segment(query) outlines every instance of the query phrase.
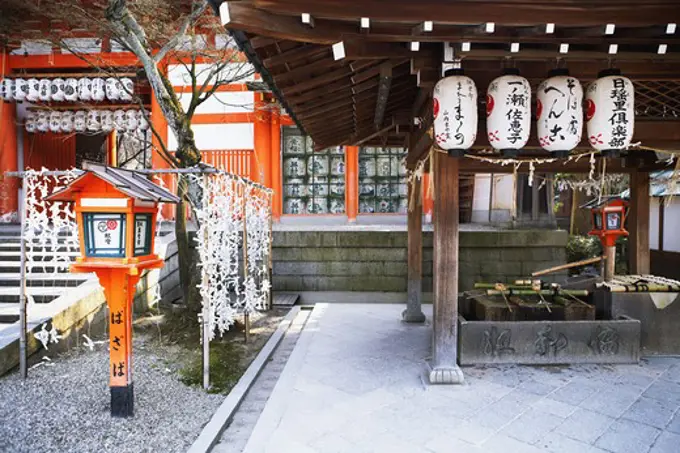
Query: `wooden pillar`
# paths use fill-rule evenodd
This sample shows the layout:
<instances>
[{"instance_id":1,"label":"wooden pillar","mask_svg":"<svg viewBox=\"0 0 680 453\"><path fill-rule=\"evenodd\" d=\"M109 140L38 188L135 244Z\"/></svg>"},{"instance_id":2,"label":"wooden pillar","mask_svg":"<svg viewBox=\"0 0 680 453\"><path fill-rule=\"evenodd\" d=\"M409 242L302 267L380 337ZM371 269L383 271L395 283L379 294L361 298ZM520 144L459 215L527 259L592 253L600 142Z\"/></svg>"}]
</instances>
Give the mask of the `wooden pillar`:
<instances>
[{"instance_id":1,"label":"wooden pillar","mask_svg":"<svg viewBox=\"0 0 680 453\"><path fill-rule=\"evenodd\" d=\"M271 115L263 93L255 93L255 101L254 114L255 118L254 125L254 145L257 164L257 169L255 181L270 188L272 183L271 174Z\"/></svg>"},{"instance_id":2,"label":"wooden pillar","mask_svg":"<svg viewBox=\"0 0 680 453\"><path fill-rule=\"evenodd\" d=\"M347 217L349 222L356 222L358 211L358 178L359 146L347 146L345 149L346 162L345 189L345 204Z\"/></svg>"},{"instance_id":3,"label":"wooden pillar","mask_svg":"<svg viewBox=\"0 0 680 453\"><path fill-rule=\"evenodd\" d=\"M431 384L460 384L465 379L457 363L458 308L459 234L459 175L460 159L441 153L434 153L435 162L434 167L435 196L434 205L434 273L433 277L435 313L433 321L433 347L431 368L429 376Z\"/></svg>"},{"instance_id":4,"label":"wooden pillar","mask_svg":"<svg viewBox=\"0 0 680 453\"><path fill-rule=\"evenodd\" d=\"M408 266L407 271L408 275L407 290L407 307L402 314L402 318L405 322L414 323L422 323L426 319L421 307L422 303L422 262L423 258L422 247L422 214L421 181L417 178L413 178L409 183L408 191L409 207L407 216L408 220Z\"/></svg>"},{"instance_id":5,"label":"wooden pillar","mask_svg":"<svg viewBox=\"0 0 680 453\"><path fill-rule=\"evenodd\" d=\"M649 174L644 172L632 172L630 179L630 208L628 221L629 237L628 243L629 265L629 273L641 275L650 273L650 256L649 225L650 215Z\"/></svg>"},{"instance_id":6,"label":"wooden pillar","mask_svg":"<svg viewBox=\"0 0 680 453\"><path fill-rule=\"evenodd\" d=\"M282 194L283 190L282 183L281 152L281 118L279 109L275 109L271 115L271 129L270 133L271 143L271 175L273 194L273 217L275 221L279 221L282 213Z\"/></svg>"},{"instance_id":7,"label":"wooden pillar","mask_svg":"<svg viewBox=\"0 0 680 453\"><path fill-rule=\"evenodd\" d=\"M13 171L24 170L19 168L19 164L17 148L17 130L20 130L16 126L16 111L15 104L0 100L0 216L14 213L18 213L18 200L19 178L6 178L3 174L7 171ZM4 50L0 50L0 80L5 73L10 72L6 65L7 56Z\"/></svg>"}]
</instances>

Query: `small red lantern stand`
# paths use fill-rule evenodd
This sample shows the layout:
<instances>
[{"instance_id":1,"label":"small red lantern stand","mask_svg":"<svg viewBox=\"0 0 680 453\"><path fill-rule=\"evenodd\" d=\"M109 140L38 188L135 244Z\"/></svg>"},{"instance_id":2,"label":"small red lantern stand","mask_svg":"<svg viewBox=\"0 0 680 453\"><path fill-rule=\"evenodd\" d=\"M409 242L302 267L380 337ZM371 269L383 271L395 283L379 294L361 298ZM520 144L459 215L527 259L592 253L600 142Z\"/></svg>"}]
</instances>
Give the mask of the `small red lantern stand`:
<instances>
[{"instance_id":1,"label":"small red lantern stand","mask_svg":"<svg viewBox=\"0 0 680 453\"><path fill-rule=\"evenodd\" d=\"M603 248L606 261L605 265L604 280L609 281L614 277L615 273L616 242L618 238L629 234L624 228L628 203L619 197L612 197L603 200L595 204L591 203L587 206L591 208L591 213L593 228L588 234L600 237Z\"/></svg>"},{"instance_id":2,"label":"small red lantern stand","mask_svg":"<svg viewBox=\"0 0 680 453\"><path fill-rule=\"evenodd\" d=\"M156 219L159 202L176 203L180 200L173 194L149 181L144 175L136 172L85 162L83 166L84 173L73 181L65 188L47 197L48 201L74 202L82 254L71 267L72 272L96 273L104 289L109 311L111 416L132 417L134 399L132 377L132 310L135 288L143 270L163 267L164 261L153 253L156 228Z\"/></svg>"}]
</instances>

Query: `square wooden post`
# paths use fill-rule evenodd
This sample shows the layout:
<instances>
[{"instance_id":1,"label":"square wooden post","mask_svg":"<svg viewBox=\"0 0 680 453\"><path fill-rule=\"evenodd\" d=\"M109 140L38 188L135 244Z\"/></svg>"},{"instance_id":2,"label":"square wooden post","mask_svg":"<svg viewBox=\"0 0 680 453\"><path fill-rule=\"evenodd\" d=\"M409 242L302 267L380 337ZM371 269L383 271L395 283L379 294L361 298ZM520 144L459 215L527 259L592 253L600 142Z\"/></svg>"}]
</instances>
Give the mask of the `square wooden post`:
<instances>
[{"instance_id":1,"label":"square wooden post","mask_svg":"<svg viewBox=\"0 0 680 453\"><path fill-rule=\"evenodd\" d=\"M650 209L650 197L649 193L650 185L650 181L649 174L645 172L632 172L630 178L630 210L628 219L629 238L628 242L629 266L629 274L635 274L642 275L650 273L650 250L649 231Z\"/></svg>"},{"instance_id":2,"label":"square wooden post","mask_svg":"<svg viewBox=\"0 0 680 453\"><path fill-rule=\"evenodd\" d=\"M458 323L459 217L459 159L440 153L434 153L435 162L434 167L435 196L434 205L434 273L433 277L434 289L433 347L431 367L429 375L430 384L462 384L464 379L463 374L457 363Z\"/></svg>"},{"instance_id":3,"label":"square wooden post","mask_svg":"<svg viewBox=\"0 0 680 453\"><path fill-rule=\"evenodd\" d=\"M424 322L426 318L422 311L422 260L423 256L422 249L422 211L421 188L421 180L417 178L413 178L409 182L408 192L409 208L407 216L408 222L408 267L407 271L408 275L407 290L407 308L403 311L402 316L403 321L411 323L420 323Z\"/></svg>"}]
</instances>

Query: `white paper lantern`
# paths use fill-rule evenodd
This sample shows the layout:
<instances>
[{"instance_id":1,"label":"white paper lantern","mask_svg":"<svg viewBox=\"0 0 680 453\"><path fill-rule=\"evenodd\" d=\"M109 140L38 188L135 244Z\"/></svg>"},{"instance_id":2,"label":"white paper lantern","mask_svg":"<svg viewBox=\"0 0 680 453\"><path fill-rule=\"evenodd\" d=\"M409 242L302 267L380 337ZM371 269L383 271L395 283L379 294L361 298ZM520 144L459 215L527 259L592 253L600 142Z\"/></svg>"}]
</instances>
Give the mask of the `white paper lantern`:
<instances>
[{"instance_id":1,"label":"white paper lantern","mask_svg":"<svg viewBox=\"0 0 680 453\"><path fill-rule=\"evenodd\" d=\"M487 132L490 145L496 150L500 150L504 157L513 157L517 155L517 151L525 146L530 136L531 118L531 90L529 82L524 78L520 76L518 71L514 69L506 69L503 75L493 80L489 86L487 93Z\"/></svg>"},{"instance_id":2,"label":"white paper lantern","mask_svg":"<svg viewBox=\"0 0 680 453\"><path fill-rule=\"evenodd\" d=\"M14 80L14 99L20 102L25 100L28 93L28 84L26 80L22 78L18 78Z\"/></svg>"},{"instance_id":3,"label":"white paper lantern","mask_svg":"<svg viewBox=\"0 0 680 453\"><path fill-rule=\"evenodd\" d=\"M49 115L47 111L39 111L37 115L36 124L36 128L38 132L48 132L49 130Z\"/></svg>"},{"instance_id":4,"label":"white paper lantern","mask_svg":"<svg viewBox=\"0 0 680 453\"><path fill-rule=\"evenodd\" d=\"M74 78L69 78L65 80L64 87L64 100L70 102L74 102L78 100L78 80Z\"/></svg>"},{"instance_id":5,"label":"white paper lantern","mask_svg":"<svg viewBox=\"0 0 680 453\"><path fill-rule=\"evenodd\" d=\"M583 120L583 90L579 81L575 77L570 77L567 69L557 69L550 72L550 77L539 85L537 95L537 137L542 148L551 152L554 157L567 157L570 151L578 145L582 138Z\"/></svg>"},{"instance_id":6,"label":"white paper lantern","mask_svg":"<svg viewBox=\"0 0 680 453\"><path fill-rule=\"evenodd\" d=\"M621 150L629 146L633 138L635 117L634 106L634 88L633 83L616 69L610 69L601 72L597 80L589 85L586 95L586 115L588 140L593 148L602 152L604 156L611 157L618 156Z\"/></svg>"},{"instance_id":7,"label":"white paper lantern","mask_svg":"<svg viewBox=\"0 0 680 453\"><path fill-rule=\"evenodd\" d=\"M130 110L126 111L126 129L129 131L135 131L138 127L138 115L136 110Z\"/></svg>"},{"instance_id":8,"label":"white paper lantern","mask_svg":"<svg viewBox=\"0 0 680 453\"><path fill-rule=\"evenodd\" d=\"M14 80L12 79L6 78L2 80L2 85L1 89L2 99L9 102L14 100Z\"/></svg>"},{"instance_id":9,"label":"white paper lantern","mask_svg":"<svg viewBox=\"0 0 680 453\"><path fill-rule=\"evenodd\" d=\"M101 131L108 133L114 130L115 127L114 122L114 112L110 110L100 110L101 122Z\"/></svg>"},{"instance_id":10,"label":"white paper lantern","mask_svg":"<svg viewBox=\"0 0 680 453\"><path fill-rule=\"evenodd\" d=\"M120 91L119 85L120 85L119 81L115 78L111 77L106 79L105 87L106 95L107 99L114 101L119 99Z\"/></svg>"},{"instance_id":11,"label":"white paper lantern","mask_svg":"<svg viewBox=\"0 0 680 453\"><path fill-rule=\"evenodd\" d=\"M92 83L91 79L87 78L79 78L78 81L78 99L82 101L88 101L92 100Z\"/></svg>"},{"instance_id":12,"label":"white paper lantern","mask_svg":"<svg viewBox=\"0 0 680 453\"><path fill-rule=\"evenodd\" d=\"M104 79L100 78L92 78L92 87L91 91L92 95L92 99L95 101L100 102L106 99L105 83Z\"/></svg>"},{"instance_id":13,"label":"white paper lantern","mask_svg":"<svg viewBox=\"0 0 680 453\"><path fill-rule=\"evenodd\" d=\"M65 91L64 93L65 83L64 79L60 78L56 78L52 80L51 87L51 100L59 102L64 101L65 97Z\"/></svg>"},{"instance_id":14,"label":"white paper lantern","mask_svg":"<svg viewBox=\"0 0 680 453\"><path fill-rule=\"evenodd\" d=\"M74 113L74 131L81 133L87 131L87 112L81 110Z\"/></svg>"},{"instance_id":15,"label":"white paper lantern","mask_svg":"<svg viewBox=\"0 0 680 453\"><path fill-rule=\"evenodd\" d=\"M99 132L101 129L101 118L100 111L96 110L89 110L87 113L87 130L90 132Z\"/></svg>"},{"instance_id":16,"label":"white paper lantern","mask_svg":"<svg viewBox=\"0 0 680 453\"><path fill-rule=\"evenodd\" d=\"M119 89L119 99L122 101L131 101L133 96L134 90L134 83L132 79L128 78L122 78L120 81L121 85Z\"/></svg>"},{"instance_id":17,"label":"white paper lantern","mask_svg":"<svg viewBox=\"0 0 680 453\"><path fill-rule=\"evenodd\" d=\"M33 111L27 111L25 119L25 128L28 133L34 133L36 132L36 128L37 114Z\"/></svg>"},{"instance_id":18,"label":"white paper lantern","mask_svg":"<svg viewBox=\"0 0 680 453\"><path fill-rule=\"evenodd\" d=\"M434 131L436 143L441 148L448 151L452 155L460 156L475 143L476 137L478 120L477 107L477 90L473 80L463 74L461 69L446 70L445 77L435 85L433 99Z\"/></svg>"},{"instance_id":19,"label":"white paper lantern","mask_svg":"<svg viewBox=\"0 0 680 453\"><path fill-rule=\"evenodd\" d=\"M69 133L73 131L74 127L74 113L70 111L63 111L61 118L61 130L65 133Z\"/></svg>"},{"instance_id":20,"label":"white paper lantern","mask_svg":"<svg viewBox=\"0 0 680 453\"><path fill-rule=\"evenodd\" d=\"M48 79L41 79L39 82L39 97L40 101L50 101L51 99L52 82Z\"/></svg>"},{"instance_id":21,"label":"white paper lantern","mask_svg":"<svg viewBox=\"0 0 680 453\"><path fill-rule=\"evenodd\" d=\"M147 131L150 127L149 123L146 118L145 113L141 110L137 110L138 116L138 128L143 131Z\"/></svg>"},{"instance_id":22,"label":"white paper lantern","mask_svg":"<svg viewBox=\"0 0 680 453\"><path fill-rule=\"evenodd\" d=\"M49 130L54 133L58 133L62 131L61 125L62 113L58 111L52 111L49 115Z\"/></svg>"},{"instance_id":23,"label":"white paper lantern","mask_svg":"<svg viewBox=\"0 0 680 453\"><path fill-rule=\"evenodd\" d=\"M26 100L30 102L36 102L39 100L40 90L40 80L33 78L27 80L28 86L28 90Z\"/></svg>"},{"instance_id":24,"label":"white paper lantern","mask_svg":"<svg viewBox=\"0 0 680 453\"><path fill-rule=\"evenodd\" d=\"M116 110L114 113L114 127L117 132L124 132L127 130L126 115L125 111L121 110Z\"/></svg>"}]
</instances>

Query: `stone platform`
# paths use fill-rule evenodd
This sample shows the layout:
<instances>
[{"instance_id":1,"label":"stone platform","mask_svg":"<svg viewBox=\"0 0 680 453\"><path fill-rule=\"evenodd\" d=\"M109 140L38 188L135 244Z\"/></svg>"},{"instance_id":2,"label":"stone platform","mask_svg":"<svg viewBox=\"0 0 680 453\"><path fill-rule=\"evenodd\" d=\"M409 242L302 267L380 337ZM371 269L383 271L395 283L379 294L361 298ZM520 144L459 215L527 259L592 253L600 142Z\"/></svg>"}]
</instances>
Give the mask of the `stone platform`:
<instances>
[{"instance_id":1,"label":"stone platform","mask_svg":"<svg viewBox=\"0 0 680 453\"><path fill-rule=\"evenodd\" d=\"M388 453L677 453L680 440L680 358L644 358L636 365L589 365L549 367L495 366L462 367L466 384L454 386L429 386L424 376L425 360L430 356L431 326L400 323L401 305L375 304L319 304L315 308L260 417L244 451L248 453L358 453L375 452ZM424 309L429 319L432 309L427 305Z\"/></svg>"}]
</instances>

